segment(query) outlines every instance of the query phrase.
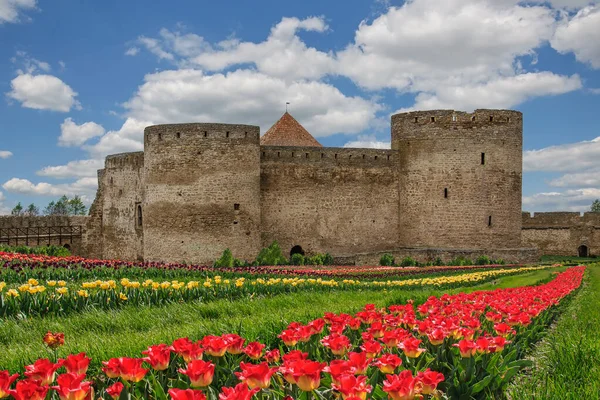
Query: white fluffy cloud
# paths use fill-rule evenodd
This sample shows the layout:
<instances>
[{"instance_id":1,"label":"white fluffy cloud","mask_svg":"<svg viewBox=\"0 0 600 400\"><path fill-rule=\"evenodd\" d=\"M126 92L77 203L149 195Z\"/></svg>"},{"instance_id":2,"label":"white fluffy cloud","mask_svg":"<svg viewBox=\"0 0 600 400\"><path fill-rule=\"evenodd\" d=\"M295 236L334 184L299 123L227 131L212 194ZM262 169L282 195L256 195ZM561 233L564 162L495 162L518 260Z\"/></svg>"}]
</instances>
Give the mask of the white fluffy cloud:
<instances>
[{"instance_id":1,"label":"white fluffy cloud","mask_svg":"<svg viewBox=\"0 0 600 400\"><path fill-rule=\"evenodd\" d=\"M356 31L354 43L338 55L340 62L340 72L366 88L375 89L390 87L403 91L434 91L441 86L456 86L485 82L503 76L515 75L515 61L517 57L531 55L534 50L552 37L555 24L553 12L546 7L534 6L523 6L514 1L478 0L412 0L399 7L393 7L370 23L363 22Z\"/></svg>"},{"instance_id":2,"label":"white fluffy cloud","mask_svg":"<svg viewBox=\"0 0 600 400\"><path fill-rule=\"evenodd\" d=\"M105 132L104 128L100 125L93 122L88 122L78 125L70 118L66 118L61 125L61 134L59 138L59 146L81 146L90 139L95 137L102 136Z\"/></svg>"},{"instance_id":3,"label":"white fluffy cloud","mask_svg":"<svg viewBox=\"0 0 600 400\"><path fill-rule=\"evenodd\" d=\"M12 178L2 185L3 189L8 192L25 195L34 196L52 196L56 197L64 195L70 196L79 195L87 202L94 194L97 184L96 180L92 178L82 178L70 184L52 184L44 182L35 184L26 179Z\"/></svg>"},{"instance_id":4,"label":"white fluffy cloud","mask_svg":"<svg viewBox=\"0 0 600 400\"><path fill-rule=\"evenodd\" d=\"M558 178L553 179L549 183L550 186L559 187L596 187L600 188L600 168L596 169L592 169L591 171L575 173L571 173L565 174Z\"/></svg>"},{"instance_id":5,"label":"white fluffy cloud","mask_svg":"<svg viewBox=\"0 0 600 400\"><path fill-rule=\"evenodd\" d=\"M324 32L329 28L322 17L312 17L301 20L296 18L284 18L272 28L267 40L259 43L243 42L236 40L228 40L217 44L216 49L203 52L191 60L194 64L211 71L219 71L232 66L249 63L255 64L258 70L270 76L288 80L303 79L318 79L327 74L335 72L335 60L332 54L323 52L308 46L296 35L300 31Z\"/></svg>"},{"instance_id":6,"label":"white fluffy cloud","mask_svg":"<svg viewBox=\"0 0 600 400\"><path fill-rule=\"evenodd\" d=\"M542 171L565 172L583 172L589 168L600 169L600 136L592 140L549 147L537 150L529 150L524 152L523 167L525 171Z\"/></svg>"},{"instance_id":7,"label":"white fluffy cloud","mask_svg":"<svg viewBox=\"0 0 600 400\"><path fill-rule=\"evenodd\" d=\"M102 169L104 164L103 159L86 159L84 160L78 160L69 162L65 165L53 166L48 166L37 172L37 175L42 176L62 179L75 177L78 178L90 177L92 178L97 176L97 170Z\"/></svg>"},{"instance_id":8,"label":"white fluffy cloud","mask_svg":"<svg viewBox=\"0 0 600 400\"><path fill-rule=\"evenodd\" d=\"M591 205L594 200L600 198L600 189L596 188L584 188L580 189L573 189L562 192L550 192L540 193L530 196L523 197L523 209L535 211L540 210L584 211L589 211Z\"/></svg>"},{"instance_id":9,"label":"white fluffy cloud","mask_svg":"<svg viewBox=\"0 0 600 400\"><path fill-rule=\"evenodd\" d=\"M139 53L140 49L137 47L131 47L126 50L125 55L130 56L135 56Z\"/></svg>"},{"instance_id":10,"label":"white fluffy cloud","mask_svg":"<svg viewBox=\"0 0 600 400\"><path fill-rule=\"evenodd\" d=\"M0 192L0 215L8 215L10 212L9 208L4 204L5 199L6 199L4 194L2 193L4 192Z\"/></svg>"},{"instance_id":11,"label":"white fluffy cloud","mask_svg":"<svg viewBox=\"0 0 600 400\"><path fill-rule=\"evenodd\" d=\"M125 104L128 116L138 121L151 121L155 123L168 123L196 121L203 122L245 123L259 125L264 133L281 115L286 101L290 101L293 115L315 136L325 136L340 132L347 133L357 133L367 128L380 108L378 104L360 97L348 97L332 85L316 81L301 81L291 82L251 70L238 70L224 74L216 73L211 75L195 69L181 69L150 74L145 77L145 83L139 87L137 93Z\"/></svg>"},{"instance_id":12,"label":"white fluffy cloud","mask_svg":"<svg viewBox=\"0 0 600 400\"><path fill-rule=\"evenodd\" d=\"M146 126L153 125L148 121L141 121L134 118L127 118L122 127L118 130L110 131L100 138L98 142L92 145L84 145L83 148L89 152L92 157L97 160L102 159L107 155L125 152L139 151L143 150L143 131Z\"/></svg>"},{"instance_id":13,"label":"white fluffy cloud","mask_svg":"<svg viewBox=\"0 0 600 400\"><path fill-rule=\"evenodd\" d=\"M11 91L7 93L8 97L18 101L26 108L67 112L73 108L81 108L78 102L75 98L78 94L72 90L71 87L55 76L43 74L35 75L25 73L17 76L11 82Z\"/></svg>"},{"instance_id":14,"label":"white fluffy cloud","mask_svg":"<svg viewBox=\"0 0 600 400\"><path fill-rule=\"evenodd\" d=\"M532 210L560 210L583 211L588 210L592 201L600 197L600 142L600 136L590 141L586 141L549 147L537 150L524 151L524 171L558 172L563 174L547 182L549 186L567 189L563 191L544 192L524 197L523 202L524 208Z\"/></svg>"},{"instance_id":15,"label":"white fluffy cloud","mask_svg":"<svg viewBox=\"0 0 600 400\"><path fill-rule=\"evenodd\" d=\"M526 5L516 0L411 0L398 7L392 7L371 22L363 21L357 28L353 42L340 52L324 51L306 45L297 34L303 30L324 33L329 29L323 17L313 17L302 20L297 18L284 18L272 28L266 40L257 43L230 39L210 44L198 35L161 30L158 38L140 38L141 43L161 59L167 59L181 65L193 66L215 72L250 65L264 75L290 81L304 79L319 80L326 76L345 76L367 90L394 89L400 92L417 93L416 104L410 109L439 108L452 108L470 110L477 108L508 108L534 97L564 93L581 88L581 81L578 75L568 76L545 72L527 72L523 66L528 60L535 65L537 57L534 51L552 39L557 26L556 11L544 5ZM556 7L576 7L576 2L561 1ZM590 46L598 46L596 41L590 41Z\"/></svg>"},{"instance_id":16,"label":"white fluffy cloud","mask_svg":"<svg viewBox=\"0 0 600 400\"><path fill-rule=\"evenodd\" d=\"M555 34L551 41L552 47L562 54L566 53L573 52L577 60L581 62L590 64L593 68L600 69L600 4L581 9L570 19L565 19L556 30Z\"/></svg>"},{"instance_id":17,"label":"white fluffy cloud","mask_svg":"<svg viewBox=\"0 0 600 400\"><path fill-rule=\"evenodd\" d=\"M349 141L342 147L349 148L363 148L386 149L391 149L391 141L381 141L377 139L374 135L359 135L356 140Z\"/></svg>"},{"instance_id":18,"label":"white fluffy cloud","mask_svg":"<svg viewBox=\"0 0 600 400\"><path fill-rule=\"evenodd\" d=\"M4 150L0 150L0 159L7 159L13 156L13 153L9 151Z\"/></svg>"},{"instance_id":19,"label":"white fluffy cloud","mask_svg":"<svg viewBox=\"0 0 600 400\"><path fill-rule=\"evenodd\" d=\"M36 6L36 0L0 0L0 25L4 23L14 23L20 21L22 16L21 13L24 11L34 9Z\"/></svg>"},{"instance_id":20,"label":"white fluffy cloud","mask_svg":"<svg viewBox=\"0 0 600 400\"><path fill-rule=\"evenodd\" d=\"M472 111L483 106L487 108L510 108L527 100L534 97L562 94L582 88L582 83L579 75L573 75L569 77L555 74L551 72L539 72L537 73L525 73L508 77L502 77L483 83L460 86L451 86L441 87L432 94L428 93L421 93L417 95L415 104L410 110L453 109Z\"/></svg>"}]
</instances>

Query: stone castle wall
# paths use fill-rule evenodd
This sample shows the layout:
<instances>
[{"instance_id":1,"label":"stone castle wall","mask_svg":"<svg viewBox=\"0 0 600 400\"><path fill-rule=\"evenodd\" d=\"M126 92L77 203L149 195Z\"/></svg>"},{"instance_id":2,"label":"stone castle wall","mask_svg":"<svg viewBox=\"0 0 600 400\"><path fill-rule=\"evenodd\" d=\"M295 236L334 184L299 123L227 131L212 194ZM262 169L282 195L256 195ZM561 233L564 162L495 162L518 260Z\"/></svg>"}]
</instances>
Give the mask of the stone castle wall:
<instances>
[{"instance_id":1,"label":"stone castle wall","mask_svg":"<svg viewBox=\"0 0 600 400\"><path fill-rule=\"evenodd\" d=\"M582 215L577 212L545 212L532 214L528 212L522 212L522 240L525 245L538 247L546 255L561 255L578 256L581 249L587 251L587 255L600 255L600 213L587 212Z\"/></svg>"},{"instance_id":2,"label":"stone castle wall","mask_svg":"<svg viewBox=\"0 0 600 400\"><path fill-rule=\"evenodd\" d=\"M306 253L328 252L335 254L346 254L356 252L376 251L395 247L398 235L398 217L397 152L390 150L333 148L282 147L263 146L261 150L261 179L262 245L266 246L276 239L288 257L292 246L301 246Z\"/></svg>"},{"instance_id":3,"label":"stone castle wall","mask_svg":"<svg viewBox=\"0 0 600 400\"><path fill-rule=\"evenodd\" d=\"M104 171L100 178L99 186L102 190L102 232L101 239L103 247L102 252L103 258L112 259L119 258L127 260L144 260L143 245L143 236L142 225L138 223L138 205L141 205L144 198L144 153L140 152L112 155L106 158Z\"/></svg>"},{"instance_id":4,"label":"stone castle wall","mask_svg":"<svg viewBox=\"0 0 600 400\"><path fill-rule=\"evenodd\" d=\"M228 247L237 258L253 260L261 248L277 240L288 257L292 247L299 246L308 254L327 252L339 257L352 257L357 262L376 262L383 252L391 252L399 257L412 256L423 261L440 256L444 259L462 255L473 258L481 254L513 261L532 261L536 256L533 246L541 247L543 253L572 252L575 242L587 240L592 251L597 251L598 231L588 217L561 219L567 228L549 224L541 213L527 220L521 215L522 155L522 113L504 110L478 110L471 114L446 110L397 114L392 117L392 150L261 146L259 128L254 126L221 124L182 124L150 126L144 132L144 152L122 154L107 157L104 170L99 171L99 188L85 225L83 252L90 257L134 260L211 263ZM572 239L573 243L563 247L556 243Z\"/></svg>"},{"instance_id":5,"label":"stone castle wall","mask_svg":"<svg viewBox=\"0 0 600 400\"><path fill-rule=\"evenodd\" d=\"M147 127L144 134L145 158L144 174L146 193L143 205L144 259L155 261L189 261L199 263L212 263L226 248L230 248L237 258L253 259L260 249L260 159L259 128L254 126L221 124L178 124Z\"/></svg>"},{"instance_id":6,"label":"stone castle wall","mask_svg":"<svg viewBox=\"0 0 600 400\"><path fill-rule=\"evenodd\" d=\"M70 235L71 227L75 227L79 228L79 232L85 231L85 225L88 220L87 216L0 216L0 244L12 246L25 245L34 247L52 245L68 247L74 254L86 254L82 236L78 234L74 237ZM10 232L5 230L10 228L24 228L22 229L10 229ZM52 228L50 231L46 228Z\"/></svg>"},{"instance_id":7,"label":"stone castle wall","mask_svg":"<svg viewBox=\"0 0 600 400\"><path fill-rule=\"evenodd\" d=\"M392 149L399 151L398 185L399 189L399 246L404 247L462 248L520 248L522 167L522 114L516 111L494 110L478 110L471 114L449 110L433 110L392 115Z\"/></svg>"}]
</instances>

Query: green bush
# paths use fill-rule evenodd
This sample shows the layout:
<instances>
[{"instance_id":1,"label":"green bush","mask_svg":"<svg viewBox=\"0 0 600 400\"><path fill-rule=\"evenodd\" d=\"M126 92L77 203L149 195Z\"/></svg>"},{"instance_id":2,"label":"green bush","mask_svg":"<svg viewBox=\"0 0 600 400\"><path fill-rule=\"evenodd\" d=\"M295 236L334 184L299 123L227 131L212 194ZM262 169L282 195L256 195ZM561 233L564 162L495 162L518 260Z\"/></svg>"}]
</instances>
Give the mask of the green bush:
<instances>
[{"instance_id":1,"label":"green bush","mask_svg":"<svg viewBox=\"0 0 600 400\"><path fill-rule=\"evenodd\" d=\"M395 264L395 260L393 256L391 254L387 253L386 253L382 255L380 259L380 265L383 266L392 266Z\"/></svg>"},{"instance_id":2,"label":"green bush","mask_svg":"<svg viewBox=\"0 0 600 400\"><path fill-rule=\"evenodd\" d=\"M268 266L285 265L288 263L287 259L283 255L281 249L277 241L274 241L270 246L261 250L258 255L255 261L256 265L263 266Z\"/></svg>"},{"instance_id":3,"label":"green bush","mask_svg":"<svg viewBox=\"0 0 600 400\"><path fill-rule=\"evenodd\" d=\"M433 262L432 266L441 266L445 265L443 261L440 257L437 257Z\"/></svg>"},{"instance_id":4,"label":"green bush","mask_svg":"<svg viewBox=\"0 0 600 400\"><path fill-rule=\"evenodd\" d=\"M301 266L305 264L305 258L302 254L298 253L296 253L292 255L290 259L290 264L292 265ZM310 265L314 265L316 264L311 264L309 260L308 264Z\"/></svg>"},{"instance_id":5,"label":"green bush","mask_svg":"<svg viewBox=\"0 0 600 400\"><path fill-rule=\"evenodd\" d=\"M411 266L417 266L418 264L416 260L409 256L403 258L400 264L400 266L404 267Z\"/></svg>"},{"instance_id":6,"label":"green bush","mask_svg":"<svg viewBox=\"0 0 600 400\"><path fill-rule=\"evenodd\" d=\"M323 265L332 265L334 264L334 260L333 256L328 253L325 253L323 256Z\"/></svg>"},{"instance_id":7,"label":"green bush","mask_svg":"<svg viewBox=\"0 0 600 400\"><path fill-rule=\"evenodd\" d=\"M468 266L473 265L472 259L471 261L470 259L463 257L465 256L458 256L450 261L448 264L450 266Z\"/></svg>"},{"instance_id":8,"label":"green bush","mask_svg":"<svg viewBox=\"0 0 600 400\"><path fill-rule=\"evenodd\" d=\"M503 259L501 258L497 259L492 261L493 264L503 265L507 262Z\"/></svg>"},{"instance_id":9,"label":"green bush","mask_svg":"<svg viewBox=\"0 0 600 400\"><path fill-rule=\"evenodd\" d=\"M234 267L235 260L231 251L228 247L223 252L220 258L215 261L214 266L217 267L226 268L230 268Z\"/></svg>"},{"instance_id":10,"label":"green bush","mask_svg":"<svg viewBox=\"0 0 600 400\"><path fill-rule=\"evenodd\" d=\"M488 257L484 255L482 255L478 257L475 262L476 265L487 265L491 264L491 259Z\"/></svg>"},{"instance_id":11,"label":"green bush","mask_svg":"<svg viewBox=\"0 0 600 400\"><path fill-rule=\"evenodd\" d=\"M22 245L18 246L0 246L0 251L4 252L24 254L28 254L43 255L57 257L67 257L71 255L71 252L67 248L60 246L52 245L48 246L32 247Z\"/></svg>"}]
</instances>

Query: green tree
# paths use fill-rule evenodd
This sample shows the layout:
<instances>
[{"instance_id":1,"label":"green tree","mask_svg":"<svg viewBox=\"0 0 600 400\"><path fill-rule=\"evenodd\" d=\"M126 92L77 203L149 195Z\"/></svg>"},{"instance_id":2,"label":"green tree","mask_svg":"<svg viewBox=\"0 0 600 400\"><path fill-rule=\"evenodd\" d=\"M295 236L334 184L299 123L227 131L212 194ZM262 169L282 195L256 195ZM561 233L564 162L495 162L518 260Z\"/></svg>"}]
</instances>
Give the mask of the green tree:
<instances>
[{"instance_id":1,"label":"green tree","mask_svg":"<svg viewBox=\"0 0 600 400\"><path fill-rule=\"evenodd\" d=\"M30 204L24 212L24 215L29 216L38 216L39 214L39 209L34 203Z\"/></svg>"},{"instance_id":2,"label":"green tree","mask_svg":"<svg viewBox=\"0 0 600 400\"><path fill-rule=\"evenodd\" d=\"M51 201L48 205L44 210L44 215L85 215L87 212L87 208L79 196L76 196L71 199L64 195L56 201Z\"/></svg>"},{"instance_id":3,"label":"green tree","mask_svg":"<svg viewBox=\"0 0 600 400\"><path fill-rule=\"evenodd\" d=\"M592 212L596 212L600 213L600 199L596 199L592 204L591 206L591 210Z\"/></svg>"},{"instance_id":4,"label":"green tree","mask_svg":"<svg viewBox=\"0 0 600 400\"><path fill-rule=\"evenodd\" d=\"M16 206L12 209L11 214L13 216L19 216L23 215L23 208L20 202L18 202Z\"/></svg>"},{"instance_id":5,"label":"green tree","mask_svg":"<svg viewBox=\"0 0 600 400\"><path fill-rule=\"evenodd\" d=\"M76 196L69 200L68 201L68 214L71 215L86 215L87 211L87 209L80 196Z\"/></svg>"}]
</instances>

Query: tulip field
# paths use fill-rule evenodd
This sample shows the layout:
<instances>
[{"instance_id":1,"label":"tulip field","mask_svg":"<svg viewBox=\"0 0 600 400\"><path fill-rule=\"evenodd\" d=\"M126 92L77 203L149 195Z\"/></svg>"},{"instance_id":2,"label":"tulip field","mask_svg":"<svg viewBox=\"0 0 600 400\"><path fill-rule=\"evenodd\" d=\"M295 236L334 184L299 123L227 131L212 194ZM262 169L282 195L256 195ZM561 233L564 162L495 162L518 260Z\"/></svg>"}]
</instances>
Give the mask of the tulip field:
<instances>
[{"instance_id":1,"label":"tulip field","mask_svg":"<svg viewBox=\"0 0 600 400\"><path fill-rule=\"evenodd\" d=\"M248 400L339 399L344 400L393 399L597 398L600 385L592 378L599 372L600 350L596 339L585 340L587 331L600 329L600 313L592 313L581 302L599 302L600 266L489 266L406 268L388 267L254 267L236 270L183 265L139 264L0 253L0 399L173 399ZM550 374L548 368L561 369L539 358L551 351L568 360L564 374ZM578 394L570 395L572 368L587 367ZM591 353L586 359L573 355L570 340L555 348L568 335ZM589 314L588 320L573 324L574 313Z\"/></svg>"}]
</instances>

